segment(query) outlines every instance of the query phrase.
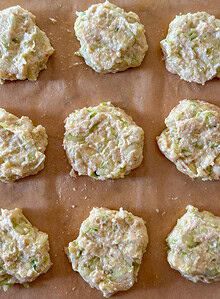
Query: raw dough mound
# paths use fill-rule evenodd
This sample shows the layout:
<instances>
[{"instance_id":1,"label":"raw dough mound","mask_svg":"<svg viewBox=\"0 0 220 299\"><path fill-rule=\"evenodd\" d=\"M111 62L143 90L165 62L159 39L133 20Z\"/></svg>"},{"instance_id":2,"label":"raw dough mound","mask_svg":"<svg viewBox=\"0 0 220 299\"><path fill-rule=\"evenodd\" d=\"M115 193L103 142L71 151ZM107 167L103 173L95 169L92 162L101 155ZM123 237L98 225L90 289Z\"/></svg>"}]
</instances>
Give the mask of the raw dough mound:
<instances>
[{"instance_id":1,"label":"raw dough mound","mask_svg":"<svg viewBox=\"0 0 220 299\"><path fill-rule=\"evenodd\" d=\"M46 148L48 142L45 128L40 125L34 128L32 121L27 117L21 117L20 119L12 114L11 114L0 108L0 180L5 183L17 180L26 176L33 175L37 173L44 168L45 155L43 154Z\"/></svg>"},{"instance_id":2,"label":"raw dough mound","mask_svg":"<svg viewBox=\"0 0 220 299\"><path fill-rule=\"evenodd\" d=\"M143 157L144 131L135 124L131 117L122 110L113 106L110 102L104 102L94 107L84 108L76 111L69 115L65 122L64 148L72 168L71 175L75 177L75 170L80 175L87 175L96 179L100 180L122 178L132 170L141 164Z\"/></svg>"},{"instance_id":3,"label":"raw dough mound","mask_svg":"<svg viewBox=\"0 0 220 299\"><path fill-rule=\"evenodd\" d=\"M76 54L82 56L87 64L97 72L108 73L113 73L126 70L127 68L139 66L143 60L148 47L145 35L144 26L140 23L140 19L135 13L131 12L127 13L122 9L107 1L104 3L93 5L85 12L78 12L78 16L74 27L77 38L80 42L81 46L80 50Z\"/></svg>"},{"instance_id":4,"label":"raw dough mound","mask_svg":"<svg viewBox=\"0 0 220 299\"><path fill-rule=\"evenodd\" d=\"M5 291L12 285L16 283L25 284L34 280L40 275L47 272L52 265L48 251L49 249L48 234L41 232L35 227L33 227L23 214L21 209L17 209L11 210L1 209L0 218L0 240L1 238L0 247L0 285Z\"/></svg>"},{"instance_id":5,"label":"raw dough mound","mask_svg":"<svg viewBox=\"0 0 220 299\"><path fill-rule=\"evenodd\" d=\"M220 176L220 108L216 106L203 101L193 100L183 100L170 112L169 116L164 120L167 127L157 139L158 145L160 149L168 159L175 163L177 169L192 178L201 178L204 180L219 180Z\"/></svg>"},{"instance_id":6,"label":"raw dough mound","mask_svg":"<svg viewBox=\"0 0 220 299\"><path fill-rule=\"evenodd\" d=\"M0 12L0 83L4 83L5 80L23 80L27 79L32 80L36 80L40 71L46 68L46 64L50 55L55 51L50 44L50 42L45 33L38 28L35 23L35 16L26 10L23 9L19 6L14 6L1 11Z\"/></svg>"},{"instance_id":7,"label":"raw dough mound","mask_svg":"<svg viewBox=\"0 0 220 299\"><path fill-rule=\"evenodd\" d=\"M168 237L167 242L169 247L168 256L168 262L173 269L177 270L186 278L194 282L202 281L208 283L220 280L220 217L215 216L207 211L199 212L197 208L189 205L187 208L187 212L183 217L178 220L176 225Z\"/></svg>"},{"instance_id":8,"label":"raw dough mound","mask_svg":"<svg viewBox=\"0 0 220 299\"><path fill-rule=\"evenodd\" d=\"M91 285L101 291L105 297L109 297L119 291L127 290L132 287L136 280L143 255L146 249L148 242L147 230L143 219L136 216L126 211L121 208L120 211L111 210L104 208L93 208L88 218L82 223L79 236L75 241L71 242L66 250L69 259L72 264L73 270L79 272L83 279Z\"/></svg>"},{"instance_id":9,"label":"raw dough mound","mask_svg":"<svg viewBox=\"0 0 220 299\"><path fill-rule=\"evenodd\" d=\"M215 77L220 77L220 20L212 16L205 12L198 12L193 14L189 13L185 15L178 15L170 24L167 38L161 41L161 47L165 57L166 67L171 73L178 74L183 79L189 82L194 82L202 84Z\"/></svg>"}]
</instances>

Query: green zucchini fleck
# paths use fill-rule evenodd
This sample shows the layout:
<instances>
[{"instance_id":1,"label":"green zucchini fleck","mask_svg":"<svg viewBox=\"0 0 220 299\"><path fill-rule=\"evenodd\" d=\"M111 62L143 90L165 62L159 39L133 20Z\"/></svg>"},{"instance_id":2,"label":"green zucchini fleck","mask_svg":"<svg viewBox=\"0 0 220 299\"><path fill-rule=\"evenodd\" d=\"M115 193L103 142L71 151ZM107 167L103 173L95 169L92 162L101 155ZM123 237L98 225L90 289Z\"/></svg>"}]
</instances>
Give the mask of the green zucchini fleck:
<instances>
[{"instance_id":1,"label":"green zucchini fleck","mask_svg":"<svg viewBox=\"0 0 220 299\"><path fill-rule=\"evenodd\" d=\"M37 263L39 261L37 259L33 259L33 261L32 259L30 263L32 267L36 272Z\"/></svg>"}]
</instances>

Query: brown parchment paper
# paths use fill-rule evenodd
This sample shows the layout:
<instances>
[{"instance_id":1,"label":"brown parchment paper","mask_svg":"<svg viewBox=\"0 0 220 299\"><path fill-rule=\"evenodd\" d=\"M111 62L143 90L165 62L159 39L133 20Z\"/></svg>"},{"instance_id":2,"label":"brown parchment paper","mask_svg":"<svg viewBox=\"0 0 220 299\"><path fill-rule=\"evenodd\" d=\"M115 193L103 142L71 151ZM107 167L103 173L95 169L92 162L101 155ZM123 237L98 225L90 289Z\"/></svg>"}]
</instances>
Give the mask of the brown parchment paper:
<instances>
[{"instance_id":1,"label":"brown parchment paper","mask_svg":"<svg viewBox=\"0 0 220 299\"><path fill-rule=\"evenodd\" d=\"M49 61L47 70L42 71L37 82L12 82L0 87L0 106L10 112L19 116L27 115L37 124L45 125L49 138L49 144L46 151L47 159L45 169L36 176L29 177L12 184L0 184L0 206L7 209L20 207L31 222L41 230L47 232L49 236L53 266L50 270L32 283L29 290L17 285L9 289L7 293L0 292L0 298L20 298L24 299L35 298L102 298L101 292L90 288L77 273L73 272L63 250L64 246L77 237L81 222L87 217L92 207L106 207L114 209L124 208L145 219L148 229L150 241L139 272L138 282L128 292L121 292L113 298L160 298L173 299L204 298L209 299L220 298L220 283L206 284L199 283L195 284L181 277L179 273L171 269L167 263L165 238L175 224L177 219L183 215L188 204L192 204L201 209L206 209L220 216L220 182L208 182L194 181L177 171L174 165L165 158L158 149L154 138L164 129L164 119L180 99L203 99L220 106L220 84L216 78L203 86L188 83L171 74L166 70L161 54L159 43L166 35L169 22L179 13L206 11L220 18L220 0L124 0L112 1L125 9L137 12L145 26L149 49L141 67L116 74L98 74L84 64L82 59L72 54L80 47L73 33L73 25L76 18L75 11L86 10L91 4L102 1L94 0L24 0L20 1L0 0L0 9L19 4L36 15L38 25L49 37L56 51ZM61 145L64 131L63 120L75 109L98 104L104 100L111 100L113 104L125 110L145 131L145 139L144 160L141 166L124 179L112 181L99 182L86 177L79 177L72 179L69 175L70 168ZM57 23L53 24L48 18L56 18Z\"/></svg>"}]
</instances>

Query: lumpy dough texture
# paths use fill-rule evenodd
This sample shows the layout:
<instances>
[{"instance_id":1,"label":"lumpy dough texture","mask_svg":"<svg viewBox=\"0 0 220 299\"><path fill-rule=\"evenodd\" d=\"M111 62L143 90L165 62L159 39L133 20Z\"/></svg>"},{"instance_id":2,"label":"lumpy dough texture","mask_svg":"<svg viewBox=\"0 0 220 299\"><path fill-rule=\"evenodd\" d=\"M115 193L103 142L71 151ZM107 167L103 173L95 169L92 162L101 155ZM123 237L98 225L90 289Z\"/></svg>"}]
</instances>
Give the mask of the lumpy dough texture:
<instances>
[{"instance_id":1,"label":"lumpy dough texture","mask_svg":"<svg viewBox=\"0 0 220 299\"><path fill-rule=\"evenodd\" d=\"M112 4L107 1L104 3L93 5L87 10L84 12L78 12L78 17L75 23L75 31L77 38L80 42L81 46L77 53L82 56L87 64L97 72L107 73L111 72L113 73L126 70L127 68L139 66L143 60L148 47L145 35L144 27L140 22L139 16L132 12L127 12L113 4Z\"/></svg>"},{"instance_id":2,"label":"lumpy dough texture","mask_svg":"<svg viewBox=\"0 0 220 299\"><path fill-rule=\"evenodd\" d=\"M79 236L75 241L71 242L66 250L69 259L72 264L73 270L79 272L83 279L91 285L101 291L105 297L109 297L119 291L127 290L132 287L136 280L143 255L146 249L148 242L147 230L144 221L140 218L126 211L121 208L120 211L111 210L104 208L93 208L88 218L81 225Z\"/></svg>"},{"instance_id":3,"label":"lumpy dough texture","mask_svg":"<svg viewBox=\"0 0 220 299\"><path fill-rule=\"evenodd\" d=\"M185 15L178 15L170 24L167 38L161 41L161 47L165 57L166 67L171 73L178 74L183 79L189 82L195 82L201 84L205 84L206 81L216 77L220 77L220 20L212 16L205 12L198 12L193 14L189 13Z\"/></svg>"},{"instance_id":4,"label":"lumpy dough texture","mask_svg":"<svg viewBox=\"0 0 220 299\"><path fill-rule=\"evenodd\" d=\"M219 180L220 176L220 108L212 104L203 101L195 100L183 100L170 112L169 116L164 120L167 127L157 139L158 145L160 149L168 159L175 163L177 169L186 174L192 178L200 178L204 180Z\"/></svg>"},{"instance_id":5,"label":"lumpy dough texture","mask_svg":"<svg viewBox=\"0 0 220 299\"><path fill-rule=\"evenodd\" d=\"M17 209L11 210L1 209L0 218L0 285L5 291L12 285L16 283L22 284L26 287L26 283L33 281L40 275L47 272L52 264L50 260L48 236L46 233L40 232L37 228L32 226L31 224L23 214L21 209Z\"/></svg>"},{"instance_id":6,"label":"lumpy dough texture","mask_svg":"<svg viewBox=\"0 0 220 299\"><path fill-rule=\"evenodd\" d=\"M50 55L55 51L50 44L50 42L45 33L38 28L35 23L35 16L26 10L23 9L19 6L14 6L1 11L0 12L0 81L2 84L6 80L36 80L40 71L46 68L46 64Z\"/></svg>"},{"instance_id":7,"label":"lumpy dough texture","mask_svg":"<svg viewBox=\"0 0 220 299\"><path fill-rule=\"evenodd\" d=\"M45 155L44 154L48 141L47 140L47 136L45 128L40 125L34 128L32 121L28 117L24 117L19 118L15 116L0 108L0 180L3 182L11 182L30 175L34 175L44 168Z\"/></svg>"},{"instance_id":8,"label":"lumpy dough texture","mask_svg":"<svg viewBox=\"0 0 220 299\"><path fill-rule=\"evenodd\" d=\"M75 177L75 170L80 175L87 175L99 180L123 178L127 174L133 169L137 167L141 164L143 157L144 132L140 127L135 124L131 117L122 110L113 106L110 102L104 102L96 106L74 111L65 121L65 127L64 146L67 156L72 167L71 175Z\"/></svg>"},{"instance_id":9,"label":"lumpy dough texture","mask_svg":"<svg viewBox=\"0 0 220 299\"><path fill-rule=\"evenodd\" d=\"M202 281L208 283L220 280L220 218L207 211L199 212L198 209L192 206L187 206L187 212L183 217L178 220L176 225L168 237L167 242L169 247L168 256L168 261L171 267L178 271L186 278L194 282Z\"/></svg>"}]
</instances>

